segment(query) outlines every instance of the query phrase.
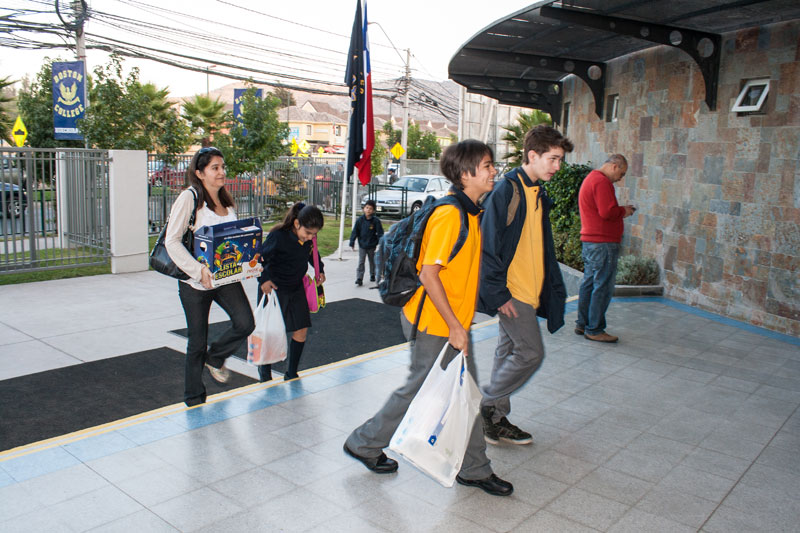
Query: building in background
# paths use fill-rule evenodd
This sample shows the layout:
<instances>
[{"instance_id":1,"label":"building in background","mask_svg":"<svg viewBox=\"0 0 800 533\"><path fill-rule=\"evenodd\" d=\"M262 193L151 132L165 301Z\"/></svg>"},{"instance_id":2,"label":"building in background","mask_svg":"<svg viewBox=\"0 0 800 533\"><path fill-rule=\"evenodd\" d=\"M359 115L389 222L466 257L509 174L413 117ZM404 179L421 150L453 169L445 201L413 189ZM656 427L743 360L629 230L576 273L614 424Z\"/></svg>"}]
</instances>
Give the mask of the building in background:
<instances>
[{"instance_id":1,"label":"building in background","mask_svg":"<svg viewBox=\"0 0 800 533\"><path fill-rule=\"evenodd\" d=\"M666 294L678 301L779 332L800 336L800 117L800 3L771 0L744 3L733 0L648 3L642 0L621 3L613 10L590 0L575 0L568 3L540 2L492 24L465 44L450 62L451 77L474 92L497 94L506 102L530 102L529 107L560 109L559 123L576 145L571 161L599 166L609 153L620 152L629 158L629 172L617 192L621 202L637 205L639 211L627 220L622 252L656 258L661 268ZM546 83L558 88L553 99L540 90Z\"/></svg>"},{"instance_id":2,"label":"building in background","mask_svg":"<svg viewBox=\"0 0 800 533\"><path fill-rule=\"evenodd\" d=\"M493 149L496 161L504 161L507 154L514 150L509 142L502 140L506 132L504 127L516 124L519 114L531 111L526 108L498 103L496 99L479 94L468 92L465 87L461 87L461 95L459 103L460 115L457 134L459 139L476 139L486 143Z\"/></svg>"}]
</instances>

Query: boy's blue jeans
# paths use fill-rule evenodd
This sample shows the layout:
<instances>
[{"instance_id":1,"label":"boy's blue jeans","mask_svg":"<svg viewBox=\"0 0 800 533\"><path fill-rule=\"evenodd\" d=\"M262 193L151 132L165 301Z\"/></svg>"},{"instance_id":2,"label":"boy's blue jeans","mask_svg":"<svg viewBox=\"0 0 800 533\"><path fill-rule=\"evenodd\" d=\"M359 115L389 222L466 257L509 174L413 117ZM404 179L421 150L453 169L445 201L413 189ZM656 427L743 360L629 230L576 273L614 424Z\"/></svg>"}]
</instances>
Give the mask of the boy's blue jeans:
<instances>
[{"instance_id":1,"label":"boy's blue jeans","mask_svg":"<svg viewBox=\"0 0 800 533\"><path fill-rule=\"evenodd\" d=\"M620 243L600 243L582 242L582 256L584 263L584 276L579 291L578 316L576 323L578 328L583 328L585 333L589 335L596 335L603 332L606 327L605 314L614 292L617 264L620 248Z\"/></svg>"}]
</instances>

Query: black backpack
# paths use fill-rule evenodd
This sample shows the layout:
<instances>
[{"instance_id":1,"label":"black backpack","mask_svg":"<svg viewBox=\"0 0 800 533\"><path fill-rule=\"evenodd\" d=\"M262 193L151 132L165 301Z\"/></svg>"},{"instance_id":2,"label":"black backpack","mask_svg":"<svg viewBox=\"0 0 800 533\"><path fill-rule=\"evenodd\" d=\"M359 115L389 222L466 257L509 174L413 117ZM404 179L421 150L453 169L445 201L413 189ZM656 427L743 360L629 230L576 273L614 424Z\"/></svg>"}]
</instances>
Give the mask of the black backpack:
<instances>
[{"instance_id":1,"label":"black backpack","mask_svg":"<svg viewBox=\"0 0 800 533\"><path fill-rule=\"evenodd\" d=\"M466 212L456 196L448 195L439 199L429 196L419 210L395 224L381 238L378 245L376 262L382 279L378 288L383 302L390 305L402 307L410 300L421 284L416 266L418 261L422 241L429 217L437 207L444 205L455 205L461 214L461 225L458 237L448 260L452 260L462 248L466 240L469 226Z\"/></svg>"}]
</instances>

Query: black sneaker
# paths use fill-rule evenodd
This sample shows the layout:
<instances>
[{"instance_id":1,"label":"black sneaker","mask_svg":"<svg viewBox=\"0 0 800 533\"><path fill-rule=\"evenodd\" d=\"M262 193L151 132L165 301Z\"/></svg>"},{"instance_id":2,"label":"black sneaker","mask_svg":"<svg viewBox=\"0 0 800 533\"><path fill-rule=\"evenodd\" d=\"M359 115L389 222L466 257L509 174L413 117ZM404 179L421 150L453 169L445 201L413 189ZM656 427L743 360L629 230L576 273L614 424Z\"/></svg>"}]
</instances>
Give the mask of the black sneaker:
<instances>
[{"instance_id":1,"label":"black sneaker","mask_svg":"<svg viewBox=\"0 0 800 533\"><path fill-rule=\"evenodd\" d=\"M375 276L370 276L370 282L375 282L376 279Z\"/></svg>"},{"instance_id":2,"label":"black sneaker","mask_svg":"<svg viewBox=\"0 0 800 533\"><path fill-rule=\"evenodd\" d=\"M362 280L361 279L357 279L355 282L355 285L360 286L364 285L363 284Z\"/></svg>"},{"instance_id":3,"label":"black sneaker","mask_svg":"<svg viewBox=\"0 0 800 533\"><path fill-rule=\"evenodd\" d=\"M498 425L484 419L483 423L484 437L487 443L495 445L499 443L500 438Z\"/></svg>"},{"instance_id":4,"label":"black sneaker","mask_svg":"<svg viewBox=\"0 0 800 533\"><path fill-rule=\"evenodd\" d=\"M522 430L508 421L506 417L500 418L502 419L493 425L496 430L499 439L517 445L522 445L531 444L533 441L531 434Z\"/></svg>"},{"instance_id":5,"label":"black sneaker","mask_svg":"<svg viewBox=\"0 0 800 533\"><path fill-rule=\"evenodd\" d=\"M491 421L495 410L495 408L491 406L482 406L480 412L483 422L483 429L486 442L493 444L499 444L499 427Z\"/></svg>"}]
</instances>

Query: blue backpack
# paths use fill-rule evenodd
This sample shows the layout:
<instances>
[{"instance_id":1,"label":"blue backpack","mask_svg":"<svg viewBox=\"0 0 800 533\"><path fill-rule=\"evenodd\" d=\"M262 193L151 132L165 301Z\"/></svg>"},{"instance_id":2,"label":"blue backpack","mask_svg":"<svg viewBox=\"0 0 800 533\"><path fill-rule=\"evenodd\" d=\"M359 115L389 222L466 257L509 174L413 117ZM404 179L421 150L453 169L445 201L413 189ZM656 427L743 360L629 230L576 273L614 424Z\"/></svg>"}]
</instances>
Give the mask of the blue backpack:
<instances>
[{"instance_id":1,"label":"blue backpack","mask_svg":"<svg viewBox=\"0 0 800 533\"><path fill-rule=\"evenodd\" d=\"M458 237L448 260L452 260L462 248L466 240L469 226L466 212L455 195L448 195L439 199L429 196L419 210L395 224L380 239L377 250L376 259L381 279L378 288L383 302L390 305L402 307L410 300L421 284L416 267L419 257L422 240L429 217L437 207L444 205L455 205L461 214L461 225Z\"/></svg>"}]
</instances>

